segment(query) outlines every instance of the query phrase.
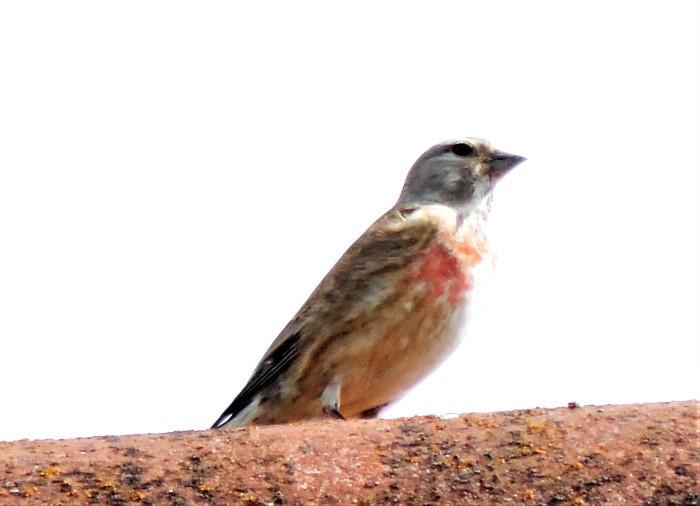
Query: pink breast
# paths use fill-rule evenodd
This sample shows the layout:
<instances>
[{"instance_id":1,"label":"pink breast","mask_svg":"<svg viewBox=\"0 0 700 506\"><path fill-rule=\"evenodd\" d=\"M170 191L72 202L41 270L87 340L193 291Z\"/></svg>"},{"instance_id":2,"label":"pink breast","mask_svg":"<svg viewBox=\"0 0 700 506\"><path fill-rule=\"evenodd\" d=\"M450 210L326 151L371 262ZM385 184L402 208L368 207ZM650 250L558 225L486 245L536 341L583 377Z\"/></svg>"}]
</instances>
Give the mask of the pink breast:
<instances>
[{"instance_id":1,"label":"pink breast","mask_svg":"<svg viewBox=\"0 0 700 506\"><path fill-rule=\"evenodd\" d=\"M471 269L479 263L482 257L480 253L473 247L460 243L454 250L443 244L438 243L430 247L423 256L413 279L417 282L423 282L428 286L429 290L428 294L431 299L436 299L445 295L451 306L455 307L464 300L464 294L472 288L472 280Z\"/></svg>"}]
</instances>

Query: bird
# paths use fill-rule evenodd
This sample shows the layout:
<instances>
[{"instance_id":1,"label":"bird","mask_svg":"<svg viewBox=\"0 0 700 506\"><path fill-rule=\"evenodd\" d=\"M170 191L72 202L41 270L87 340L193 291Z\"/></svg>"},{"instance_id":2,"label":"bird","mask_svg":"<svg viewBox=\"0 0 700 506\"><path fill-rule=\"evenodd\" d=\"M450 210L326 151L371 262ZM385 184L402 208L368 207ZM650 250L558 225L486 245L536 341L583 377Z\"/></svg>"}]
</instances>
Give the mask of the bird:
<instances>
[{"instance_id":1,"label":"bird","mask_svg":"<svg viewBox=\"0 0 700 506\"><path fill-rule=\"evenodd\" d=\"M463 328L469 317L477 269L490 252L485 233L486 220L490 211L493 187L512 169L527 159L498 150L482 139L468 137L445 141L431 147L419 157L409 171L396 205L378 219L350 246L267 350L245 386L211 427L222 428L289 423L319 419L364 419L377 417L386 406L402 397L407 391L436 368L456 347L463 337Z\"/></svg>"}]
</instances>

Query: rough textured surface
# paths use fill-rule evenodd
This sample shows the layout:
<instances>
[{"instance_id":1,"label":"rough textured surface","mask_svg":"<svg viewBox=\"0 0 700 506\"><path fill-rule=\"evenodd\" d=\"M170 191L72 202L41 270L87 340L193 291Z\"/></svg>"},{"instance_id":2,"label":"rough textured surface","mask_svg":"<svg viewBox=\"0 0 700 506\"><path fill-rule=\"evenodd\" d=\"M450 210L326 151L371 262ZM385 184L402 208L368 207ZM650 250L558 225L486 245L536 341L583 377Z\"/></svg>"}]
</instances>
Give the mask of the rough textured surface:
<instances>
[{"instance_id":1,"label":"rough textured surface","mask_svg":"<svg viewBox=\"0 0 700 506\"><path fill-rule=\"evenodd\" d=\"M698 475L700 460L698 437L698 401L659 404L570 408L469 415L446 419L432 417L344 422L334 421L219 431L0 443L0 505L50 504L161 505L207 504L292 505L336 504L481 505L498 504L569 505L629 504L655 506L689 506L698 504Z\"/></svg>"}]
</instances>

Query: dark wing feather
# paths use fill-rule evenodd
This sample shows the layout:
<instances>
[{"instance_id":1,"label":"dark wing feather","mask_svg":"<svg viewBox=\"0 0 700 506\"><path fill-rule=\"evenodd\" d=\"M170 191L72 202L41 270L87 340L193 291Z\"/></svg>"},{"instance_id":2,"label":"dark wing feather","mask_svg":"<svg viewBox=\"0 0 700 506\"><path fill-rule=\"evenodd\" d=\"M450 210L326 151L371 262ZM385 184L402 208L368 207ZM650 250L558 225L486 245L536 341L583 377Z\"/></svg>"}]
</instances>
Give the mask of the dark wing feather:
<instances>
[{"instance_id":1,"label":"dark wing feather","mask_svg":"<svg viewBox=\"0 0 700 506\"><path fill-rule=\"evenodd\" d=\"M254 396L270 385L273 381L287 370L298 354L298 344L301 336L301 332L297 331L281 342L279 346L275 349L261 362L244 388L233 401L212 426L212 428L220 428L237 415L253 400Z\"/></svg>"}]
</instances>

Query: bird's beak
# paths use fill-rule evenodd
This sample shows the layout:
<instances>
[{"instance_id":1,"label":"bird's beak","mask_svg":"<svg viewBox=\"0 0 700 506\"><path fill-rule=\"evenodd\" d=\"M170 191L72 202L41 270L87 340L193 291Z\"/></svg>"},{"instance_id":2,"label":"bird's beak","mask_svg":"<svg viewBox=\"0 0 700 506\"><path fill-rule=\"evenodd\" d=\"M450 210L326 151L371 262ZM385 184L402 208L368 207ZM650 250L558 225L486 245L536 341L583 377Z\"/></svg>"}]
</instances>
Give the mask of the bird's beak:
<instances>
[{"instance_id":1,"label":"bird's beak","mask_svg":"<svg viewBox=\"0 0 700 506\"><path fill-rule=\"evenodd\" d=\"M526 160L525 157L496 150L491 153L489 164L490 168L490 175L492 179L499 179L514 167Z\"/></svg>"}]
</instances>

